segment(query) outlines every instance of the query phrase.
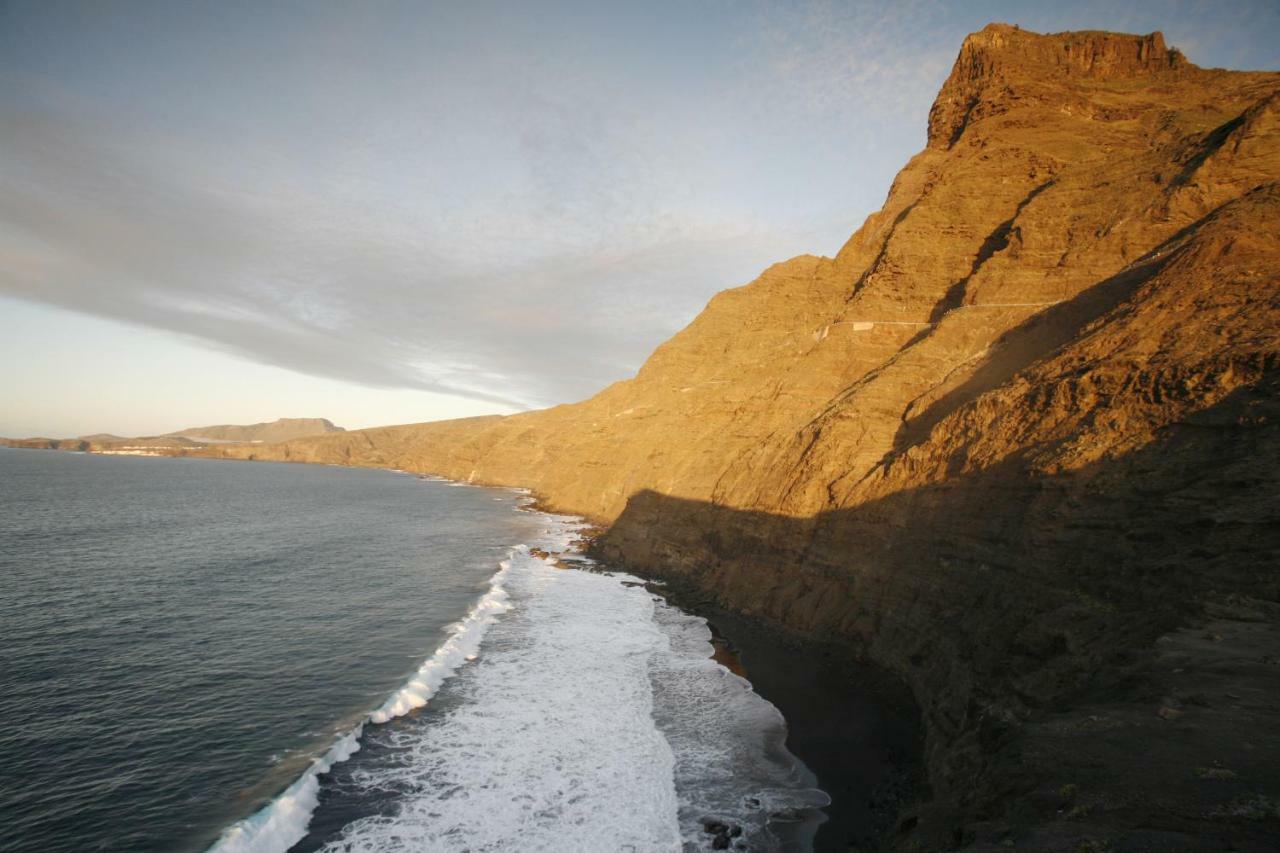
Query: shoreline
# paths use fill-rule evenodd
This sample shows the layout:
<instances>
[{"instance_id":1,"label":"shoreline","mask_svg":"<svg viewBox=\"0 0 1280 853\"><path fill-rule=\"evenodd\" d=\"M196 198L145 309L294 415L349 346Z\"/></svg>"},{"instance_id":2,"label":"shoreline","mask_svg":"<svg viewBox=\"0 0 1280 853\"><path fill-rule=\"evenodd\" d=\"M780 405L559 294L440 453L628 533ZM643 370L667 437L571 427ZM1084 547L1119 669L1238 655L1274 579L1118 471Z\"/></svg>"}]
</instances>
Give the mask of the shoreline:
<instances>
[{"instance_id":1,"label":"shoreline","mask_svg":"<svg viewBox=\"0 0 1280 853\"><path fill-rule=\"evenodd\" d=\"M596 542L610 526L558 509L531 488L483 483L463 483L479 487L513 490L529 497L528 510L555 516L573 516L584 525L562 553L546 555L560 560L562 569L627 573L643 581L647 590L688 614L704 619L712 635L713 659L749 682L755 692L776 707L787 723L786 747L818 778L819 786L832 798L812 845L814 853L865 853L878 850L911 819L905 812L926 798L929 790L924 759L925 727L911 690L894 672L860 658L851 646L817 640L724 608L691 583L628 566L594 553ZM457 482L437 474L416 474Z\"/></svg>"},{"instance_id":2,"label":"shoreline","mask_svg":"<svg viewBox=\"0 0 1280 853\"><path fill-rule=\"evenodd\" d=\"M878 849L890 825L867 820L866 799L885 787L883 782L904 779L907 766L899 758L884 757L886 726L867 723L883 723L887 709L879 704L879 696L851 679L824 685L809 673L837 673L836 661L829 652L817 653L813 643L777 642L778 636L724 611L713 614L682 600L644 576L632 575L634 580L620 582L627 586L639 586L687 615L703 620L710 633L711 658L749 682L753 692L781 712L787 730L785 748L817 777L818 787L832 799L830 804L815 810L802 809L773 827L785 851L854 851ZM244 839L237 835L252 826L274 835L279 829L275 812L282 800L304 800L309 813L302 841L311 836L311 818L319 804L319 788L331 769L362 749L365 728L417 710L418 703L383 714L408 687L403 687L319 754L297 778L253 813L223 828L208 850L239 849ZM531 490L519 487L472 484L401 469L381 469L446 484L509 492L525 498L517 510L582 524L577 538L564 543L560 549L525 546L530 556L560 570L612 575L633 573L622 567L598 561L587 553L590 541L603 530L588 520L546 508ZM490 591L472 604L462 624L487 611L484 605L507 571L506 559L490 580ZM714 842L731 841L734 824L709 823L703 818L705 831ZM823 761L822 750L842 763L852 748L861 760L834 773L832 761ZM456 639L446 640L419 669L419 677ZM484 631L477 636L473 654L481 654ZM843 725L813 725L815 720L833 721L845 718ZM838 699L850 700L859 707L854 714ZM410 678L408 688L420 679ZM801 721L793 718L802 709Z\"/></svg>"},{"instance_id":3,"label":"shoreline","mask_svg":"<svg viewBox=\"0 0 1280 853\"><path fill-rule=\"evenodd\" d=\"M859 659L851 647L811 639L720 607L690 584L654 575L592 554L593 543L606 528L589 521L590 526L570 547L569 553L593 561L597 568L591 569L571 559L568 568L626 572L644 581L646 589L686 613L704 619L712 635L713 659L749 682L756 693L779 709L787 724L786 748L811 770L832 802L822 810L826 817L813 842L813 853L848 853L880 850L900 825L905 810L923 798L928 790L923 757L925 730L909 687L890 671ZM560 514L531 493L536 511Z\"/></svg>"},{"instance_id":4,"label":"shoreline","mask_svg":"<svg viewBox=\"0 0 1280 853\"><path fill-rule=\"evenodd\" d=\"M859 659L851 648L802 636L720 607L693 586L593 555L594 541L609 528L598 521L567 513L548 504L541 495L525 487L491 483L457 481L438 474L383 465L329 464L333 467L373 469L461 485L516 492L530 499L526 510L558 516L572 515L586 525L564 551L546 556L568 558L562 568L624 572L644 581L647 588L684 612L705 619L712 634L713 658L750 682L752 689L780 711L787 723L787 748L811 770L833 802L822 810L827 819L818 830L813 847L816 853L877 850L895 832L903 809L919 801L927 789L922 757L924 729L909 689L889 671ZM316 464L301 460L265 460L183 454L161 456L229 461ZM595 563L595 570L574 557Z\"/></svg>"},{"instance_id":5,"label":"shoreline","mask_svg":"<svg viewBox=\"0 0 1280 853\"><path fill-rule=\"evenodd\" d=\"M705 619L713 635L714 659L748 680L753 690L776 707L787 723L786 747L817 776L820 787L832 798L813 844L815 853L879 850L898 827L901 812L919 799L926 787L922 755L924 732L909 688L888 671L856 659L851 649L798 637L711 604L683 590L649 583L648 588L685 612Z\"/></svg>"}]
</instances>

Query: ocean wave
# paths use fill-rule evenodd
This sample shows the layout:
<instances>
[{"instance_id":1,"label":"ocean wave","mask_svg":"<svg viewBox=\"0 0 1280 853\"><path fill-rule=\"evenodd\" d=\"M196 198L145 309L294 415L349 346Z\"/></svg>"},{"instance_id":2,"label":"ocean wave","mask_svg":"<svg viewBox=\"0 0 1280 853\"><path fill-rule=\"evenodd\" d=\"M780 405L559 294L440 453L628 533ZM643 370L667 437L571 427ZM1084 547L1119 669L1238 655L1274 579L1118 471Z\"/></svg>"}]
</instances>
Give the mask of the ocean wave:
<instances>
[{"instance_id":1,"label":"ocean wave","mask_svg":"<svg viewBox=\"0 0 1280 853\"><path fill-rule=\"evenodd\" d=\"M344 797L372 796L378 807L357 809L314 842L326 853L385 853L389 851L598 851L708 851L728 839L758 851L803 849L822 819L820 810L829 800L809 771L785 747L786 725L776 708L753 691L750 684L713 660L707 621L672 607L627 573L564 570L556 559L587 527L580 519L539 513L546 529L503 559L486 592L417 673L266 808L226 832L214 851L284 851L305 837L318 802L321 776L360 750L362 735L369 751L336 773L332 808L344 815ZM448 682L439 713L380 727L424 705ZM522 494L519 503L529 512L532 498Z\"/></svg>"},{"instance_id":2,"label":"ocean wave","mask_svg":"<svg viewBox=\"0 0 1280 853\"><path fill-rule=\"evenodd\" d=\"M643 590L623 586L615 576L560 569L554 561L524 551L514 557L505 582L517 607L486 638L484 655L449 687L449 701L440 713L387 728L378 734L378 752L352 770L347 786L386 793L387 802L374 813L351 821L323 847L325 853L388 853L429 850L445 853L518 850L552 853L610 850L678 853L682 848L674 776L675 756L655 724L648 673L650 658L667 644L653 619L653 601ZM548 531L534 544L553 554L568 547L582 527L576 520L547 515Z\"/></svg>"},{"instance_id":3,"label":"ocean wave","mask_svg":"<svg viewBox=\"0 0 1280 853\"><path fill-rule=\"evenodd\" d=\"M475 658L487 628L510 608L508 592L501 585L514 557L528 551L522 543L514 547L490 580L489 589L471 608L463 619L448 626L449 636L407 682L361 723L341 737L281 794L253 815L230 826L210 849L210 853L283 853L304 837L318 802L321 775L329 772L333 766L347 760L360 749L360 739L366 724L382 724L424 706L445 681L467 661Z\"/></svg>"},{"instance_id":4,"label":"ocean wave","mask_svg":"<svg viewBox=\"0 0 1280 853\"><path fill-rule=\"evenodd\" d=\"M363 723L343 736L320 758L313 762L306 772L273 801L252 816L231 826L210 849L219 853L274 853L286 851L304 837L312 815L318 803L321 775L327 773L334 765L345 761L359 750Z\"/></svg>"},{"instance_id":5,"label":"ocean wave","mask_svg":"<svg viewBox=\"0 0 1280 853\"><path fill-rule=\"evenodd\" d=\"M381 724L425 705L445 680L454 674L466 661L474 659L489 625L510 609L509 595L502 585L516 553L527 552L527 546L518 545L508 559L500 562L500 567L491 580L489 590L471 609L464 619L449 626L450 636L405 685L369 716L372 723Z\"/></svg>"}]
</instances>

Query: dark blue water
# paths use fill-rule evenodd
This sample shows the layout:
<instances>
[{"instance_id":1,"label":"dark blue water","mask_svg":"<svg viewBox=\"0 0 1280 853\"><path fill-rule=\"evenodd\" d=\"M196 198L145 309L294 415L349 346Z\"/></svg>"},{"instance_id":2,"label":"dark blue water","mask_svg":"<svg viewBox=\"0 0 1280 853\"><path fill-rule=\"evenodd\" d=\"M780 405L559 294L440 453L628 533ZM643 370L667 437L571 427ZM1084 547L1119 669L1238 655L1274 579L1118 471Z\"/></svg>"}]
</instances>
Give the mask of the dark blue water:
<instances>
[{"instance_id":1,"label":"dark blue water","mask_svg":"<svg viewBox=\"0 0 1280 853\"><path fill-rule=\"evenodd\" d=\"M512 493L448 486L389 472L309 466L159 458L130 458L0 449L0 818L6 851L197 850L209 845L229 823L249 816L297 777L314 757L397 690L442 641L443 630L484 593L501 557L528 534L534 518L516 511Z\"/></svg>"}]
</instances>

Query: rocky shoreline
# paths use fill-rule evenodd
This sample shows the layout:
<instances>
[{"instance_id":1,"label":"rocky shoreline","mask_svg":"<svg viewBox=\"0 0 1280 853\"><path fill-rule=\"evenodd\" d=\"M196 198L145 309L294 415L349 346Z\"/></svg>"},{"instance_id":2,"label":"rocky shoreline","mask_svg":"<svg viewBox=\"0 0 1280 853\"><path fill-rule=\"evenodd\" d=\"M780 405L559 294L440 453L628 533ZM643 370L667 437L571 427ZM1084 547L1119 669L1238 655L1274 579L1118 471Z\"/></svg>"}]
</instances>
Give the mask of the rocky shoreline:
<instances>
[{"instance_id":1,"label":"rocky shoreline","mask_svg":"<svg viewBox=\"0 0 1280 853\"><path fill-rule=\"evenodd\" d=\"M815 853L866 853L881 849L897 832L902 813L921 798L926 786L921 756L923 733L911 695L900 680L880 668L857 660L847 647L807 639L715 607L704 598L664 586L655 588L682 609L706 618L731 670L736 663L755 691L775 705L788 721L788 749L808 765L832 800L814 842Z\"/></svg>"},{"instance_id":2,"label":"rocky shoreline","mask_svg":"<svg viewBox=\"0 0 1280 853\"><path fill-rule=\"evenodd\" d=\"M681 579L661 580L650 575L645 588L678 608L707 620L717 661L750 682L753 690L776 706L788 723L787 748L817 776L820 786L832 799L814 841L814 853L866 853L881 849L898 831L903 810L920 800L927 788L921 758L923 732L910 690L900 679L879 667L857 658L855 650L846 644L827 642L722 608L709 595ZM596 527L586 531L567 554L537 554L566 568L606 571L622 567L602 560L598 542L608 531ZM706 832L714 837L713 849L731 849L733 826L710 823ZM591 557L594 563L579 563L575 554ZM532 507L546 512L544 501L536 501Z\"/></svg>"}]
</instances>

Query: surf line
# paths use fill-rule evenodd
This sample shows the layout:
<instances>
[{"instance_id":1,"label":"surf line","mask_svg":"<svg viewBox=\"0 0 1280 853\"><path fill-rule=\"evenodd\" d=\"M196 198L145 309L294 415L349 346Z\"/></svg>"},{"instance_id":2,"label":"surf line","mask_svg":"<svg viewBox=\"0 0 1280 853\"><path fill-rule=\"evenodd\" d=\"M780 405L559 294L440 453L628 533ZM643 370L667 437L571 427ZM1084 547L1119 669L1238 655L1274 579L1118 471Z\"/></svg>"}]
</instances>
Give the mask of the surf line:
<instances>
[{"instance_id":1,"label":"surf line","mask_svg":"<svg viewBox=\"0 0 1280 853\"><path fill-rule=\"evenodd\" d=\"M231 825L209 849L209 853L282 853L304 838L319 800L320 778L335 765L347 760L360 749L360 739L366 724L382 724L424 706L446 680L455 674L463 664L476 658L488 627L511 608L510 597L503 585L515 554L529 549L522 543L512 548L490 580L489 589L470 609L464 618L452 625L449 637L402 687L350 731L338 739L325 754L314 760L307 770L284 791L253 815Z\"/></svg>"}]
</instances>

